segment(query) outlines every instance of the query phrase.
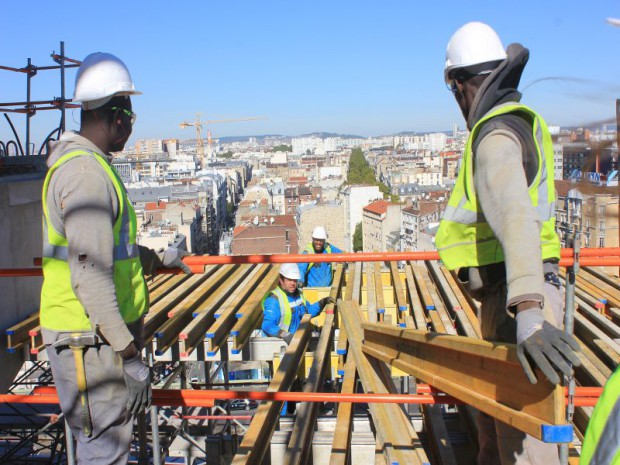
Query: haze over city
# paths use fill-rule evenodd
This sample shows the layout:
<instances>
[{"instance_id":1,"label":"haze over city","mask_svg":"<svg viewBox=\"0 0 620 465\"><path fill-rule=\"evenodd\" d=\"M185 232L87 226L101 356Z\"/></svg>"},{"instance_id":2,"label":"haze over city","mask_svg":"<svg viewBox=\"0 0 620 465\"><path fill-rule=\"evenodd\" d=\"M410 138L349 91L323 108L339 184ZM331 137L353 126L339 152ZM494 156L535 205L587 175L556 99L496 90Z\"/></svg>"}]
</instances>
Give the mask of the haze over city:
<instances>
[{"instance_id":1,"label":"haze over city","mask_svg":"<svg viewBox=\"0 0 620 465\"><path fill-rule=\"evenodd\" d=\"M9 2L4 7L6 22L0 32L3 48L1 65L23 68L29 56L36 66L52 65L50 53L59 50L59 41L65 41L66 55L79 60L95 50L113 53L125 60L142 95L133 100L139 117L131 140L156 137L193 138L193 131L179 129L179 122L194 119L198 111L206 119L268 116L263 120L211 127L214 137L269 134L298 135L320 131L368 136L408 132L449 131L455 122L463 129L463 119L442 79L446 44L452 32L467 21L478 20L492 24L506 45L519 41L532 51L520 88L526 89L524 102L536 108L550 124L577 126L614 119L614 100L620 93L620 86L614 82L620 67L611 54L620 39L620 29L606 22L606 18L620 16L617 2L522 2L509 9L502 3L487 1L463 3L371 2L327 2L297 3L281 1L253 2L190 2L175 4L161 1L129 3L113 0L104 5L70 0L61 4L43 2L33 9L30 2ZM23 74L0 71L0 101L25 101L26 80ZM59 97L58 72L42 72L33 79L32 99ZM33 140L40 143L58 121L58 112L39 112L32 121ZM68 129L78 128L79 111L68 112ZM0 125L0 141L13 138L5 120ZM72 95L75 69L67 73L67 94ZM23 127L24 116L14 115L15 127Z\"/></svg>"}]
</instances>

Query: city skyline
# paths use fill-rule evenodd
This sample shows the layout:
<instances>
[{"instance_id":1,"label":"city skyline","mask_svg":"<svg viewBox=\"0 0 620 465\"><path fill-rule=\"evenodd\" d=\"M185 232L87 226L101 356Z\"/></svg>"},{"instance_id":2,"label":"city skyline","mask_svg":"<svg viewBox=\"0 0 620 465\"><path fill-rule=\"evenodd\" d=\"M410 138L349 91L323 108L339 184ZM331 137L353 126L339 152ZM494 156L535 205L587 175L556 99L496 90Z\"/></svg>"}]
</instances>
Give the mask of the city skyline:
<instances>
[{"instance_id":1,"label":"city skyline","mask_svg":"<svg viewBox=\"0 0 620 465\"><path fill-rule=\"evenodd\" d=\"M442 81L445 46L451 34L466 21L481 20L496 28L505 45L519 41L532 51L520 88L525 91L523 102L537 108L550 125L577 126L615 120L615 99L620 93L620 86L612 82L620 67L609 55L620 38L620 30L605 22L606 18L620 16L620 9L611 0L584 5L576 1L563 2L561 8L547 3L524 1L517 10L505 14L505 6L488 1L472 2L458 14L443 5L416 5L412 2L397 1L378 7L373 2L313 2L312 6L283 2L238 2L233 6L223 2L175 7L159 1L139 5L110 1L103 11L100 5L69 1L60 8L53 4L40 4L35 12L29 11L26 3L9 3L7 17L13 18L0 33L0 42L6 45L0 65L22 67L29 56L38 67L53 64L49 55L64 39L67 57L79 59L96 50L114 53L128 64L137 88L145 93L133 99L138 118L130 143L146 138L195 138L193 128L179 129L180 122L193 119L198 111L207 119L265 116L269 119L211 126L213 137L272 134L291 136L320 132L353 134L367 137L405 132L451 131L454 123L464 129L462 114ZM0 71L0 101L25 101L26 80L23 74ZM32 99L59 97L59 74L48 71L33 77ZM39 143L58 123L58 112L39 112L32 120L32 140ZM10 115L23 141L25 116ZM1 121L0 141L14 139L7 122ZM78 111L67 112L67 129L77 129ZM75 70L67 72L67 95L72 95Z\"/></svg>"}]
</instances>

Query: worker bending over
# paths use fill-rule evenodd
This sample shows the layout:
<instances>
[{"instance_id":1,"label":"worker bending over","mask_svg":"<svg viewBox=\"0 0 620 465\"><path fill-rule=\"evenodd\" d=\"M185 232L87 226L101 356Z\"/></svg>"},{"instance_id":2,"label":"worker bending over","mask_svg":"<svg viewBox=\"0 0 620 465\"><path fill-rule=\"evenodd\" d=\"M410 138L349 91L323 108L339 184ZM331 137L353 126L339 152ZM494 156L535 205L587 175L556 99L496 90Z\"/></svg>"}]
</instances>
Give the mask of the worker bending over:
<instances>
[{"instance_id":1,"label":"worker bending over","mask_svg":"<svg viewBox=\"0 0 620 465\"><path fill-rule=\"evenodd\" d=\"M462 112L470 132L455 185L436 236L436 246L447 269L459 269L459 278L467 282L471 293L481 304L479 316L483 339L517 344L519 360L530 383L536 383L535 367L555 385L561 382L560 374L568 376L572 374L571 364L580 365L576 352L579 348L576 340L562 331L563 312L558 273L560 242L555 230L555 197L552 142L547 126L538 113L519 102L522 94L516 91L530 52L519 44L511 44L505 50L495 30L485 24L472 21L455 32L447 46L444 77ZM479 420L479 464L536 464L551 465L559 463L557 445L542 442L481 413Z\"/></svg>"},{"instance_id":2,"label":"worker bending over","mask_svg":"<svg viewBox=\"0 0 620 465\"><path fill-rule=\"evenodd\" d=\"M311 304L307 301L298 287L300 276L299 267L293 263L286 263L281 265L279 277L278 286L267 294L262 302L263 314L262 330L268 336L282 338L288 345L300 324L303 315L309 314L313 317L317 316L328 303L335 302L330 296Z\"/></svg>"},{"instance_id":3,"label":"worker bending over","mask_svg":"<svg viewBox=\"0 0 620 465\"><path fill-rule=\"evenodd\" d=\"M192 273L180 259L186 253L170 247L160 255L136 244L136 215L120 177L111 163L113 153L122 151L131 133L135 117L130 96L137 93L128 70L122 61L110 54L94 53L85 58L78 70L73 101L82 105L80 132L65 132L57 142L50 142L49 169L43 185L43 282L41 298L40 323L62 411L77 441L78 464L101 465L127 464L134 416L149 406L151 397L150 374L140 355L144 342L143 316L148 312L148 296L144 273L151 274L158 266L183 267L185 272Z\"/></svg>"},{"instance_id":4,"label":"worker bending over","mask_svg":"<svg viewBox=\"0 0 620 465\"><path fill-rule=\"evenodd\" d=\"M299 268L301 276L301 281L303 286L312 287L324 287L331 286L333 279L333 268L332 263L325 262L319 263L299 263ZM327 234L325 228L321 226L317 226L313 231L312 236L312 240L306 247L302 253L305 254L321 254L342 253L342 250L327 242Z\"/></svg>"}]
</instances>

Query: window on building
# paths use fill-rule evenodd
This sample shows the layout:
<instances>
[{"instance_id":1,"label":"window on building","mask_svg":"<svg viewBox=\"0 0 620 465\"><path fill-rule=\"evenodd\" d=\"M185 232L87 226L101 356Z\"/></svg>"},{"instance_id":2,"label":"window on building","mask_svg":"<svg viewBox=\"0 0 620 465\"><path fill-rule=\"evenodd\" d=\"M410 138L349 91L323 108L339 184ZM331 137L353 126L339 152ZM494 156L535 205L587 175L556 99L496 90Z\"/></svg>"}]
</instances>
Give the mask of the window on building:
<instances>
[{"instance_id":1,"label":"window on building","mask_svg":"<svg viewBox=\"0 0 620 465\"><path fill-rule=\"evenodd\" d=\"M603 236L604 237L599 237L598 242L598 247L602 247L601 248L605 247L605 237Z\"/></svg>"},{"instance_id":2,"label":"window on building","mask_svg":"<svg viewBox=\"0 0 620 465\"><path fill-rule=\"evenodd\" d=\"M602 232L605 230L605 222L604 220L600 220L599 223L599 231Z\"/></svg>"}]
</instances>

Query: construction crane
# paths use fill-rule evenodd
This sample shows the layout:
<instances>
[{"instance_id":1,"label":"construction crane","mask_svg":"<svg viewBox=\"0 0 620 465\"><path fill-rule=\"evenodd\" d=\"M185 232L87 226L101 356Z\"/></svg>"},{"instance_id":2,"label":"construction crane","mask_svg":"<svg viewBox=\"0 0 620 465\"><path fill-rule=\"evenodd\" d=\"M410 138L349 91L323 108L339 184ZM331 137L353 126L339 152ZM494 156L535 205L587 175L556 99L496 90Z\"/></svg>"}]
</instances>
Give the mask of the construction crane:
<instances>
[{"instance_id":1,"label":"construction crane","mask_svg":"<svg viewBox=\"0 0 620 465\"><path fill-rule=\"evenodd\" d=\"M211 120L201 121L201 114L197 112L196 119L194 122L185 121L180 124L180 128L184 129L192 126L196 128L196 152L201 164L201 168L204 167L204 142L202 138L202 131L203 127L212 124L227 123L260 120L264 120L268 118L266 116L238 118L234 119L229 119Z\"/></svg>"}]
</instances>

